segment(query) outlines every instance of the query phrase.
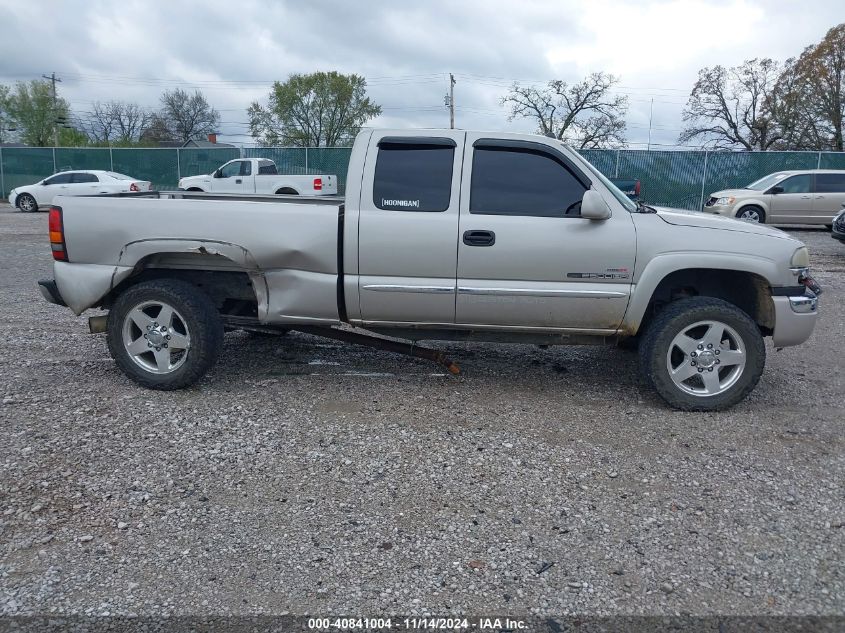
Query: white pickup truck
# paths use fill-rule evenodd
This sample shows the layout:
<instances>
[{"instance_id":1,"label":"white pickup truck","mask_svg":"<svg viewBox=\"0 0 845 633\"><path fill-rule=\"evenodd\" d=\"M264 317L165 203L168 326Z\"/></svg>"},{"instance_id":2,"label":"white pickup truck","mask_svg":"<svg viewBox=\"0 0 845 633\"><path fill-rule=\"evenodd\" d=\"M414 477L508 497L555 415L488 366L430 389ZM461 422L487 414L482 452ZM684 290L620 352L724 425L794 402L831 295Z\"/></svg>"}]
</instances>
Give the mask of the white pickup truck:
<instances>
[{"instance_id":1,"label":"white pickup truck","mask_svg":"<svg viewBox=\"0 0 845 633\"><path fill-rule=\"evenodd\" d=\"M273 160L261 158L242 158L227 162L211 174L181 178L177 186L181 190L196 192L245 194L267 194L313 196L337 195L338 191L337 176L325 174L307 175L280 175Z\"/></svg>"},{"instance_id":2,"label":"white pickup truck","mask_svg":"<svg viewBox=\"0 0 845 633\"><path fill-rule=\"evenodd\" d=\"M50 212L50 237L55 279L39 282L43 297L79 313L97 306L110 312L88 319L92 332L106 332L109 348L119 367L136 382L154 389L175 389L194 383L207 371L220 353L225 327L267 331L299 330L432 358L454 368L439 352L415 344L420 340L474 340L545 345L638 342L642 376L670 405L687 410L718 410L740 401L754 388L764 369L767 336L776 348L800 344L809 338L817 321L818 287L809 275L809 252L801 242L775 228L718 216L651 207L631 201L587 161L554 139L529 135L442 130L387 131L365 130L358 135L351 153L345 200L325 197L300 199L180 192L58 198ZM383 335L415 341L413 345L386 340Z\"/></svg>"}]
</instances>

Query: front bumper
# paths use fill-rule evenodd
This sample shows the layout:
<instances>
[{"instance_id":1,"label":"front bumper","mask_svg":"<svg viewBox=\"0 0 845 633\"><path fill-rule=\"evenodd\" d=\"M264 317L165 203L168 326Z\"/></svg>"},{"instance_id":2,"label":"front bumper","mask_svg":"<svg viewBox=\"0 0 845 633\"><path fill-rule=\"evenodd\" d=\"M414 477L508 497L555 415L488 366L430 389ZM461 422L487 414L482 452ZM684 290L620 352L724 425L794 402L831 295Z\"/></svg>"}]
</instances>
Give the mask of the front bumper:
<instances>
[{"instance_id":1,"label":"front bumper","mask_svg":"<svg viewBox=\"0 0 845 633\"><path fill-rule=\"evenodd\" d=\"M8 200L9 204L13 207L16 207L17 193L13 190L9 192Z\"/></svg>"},{"instance_id":2,"label":"front bumper","mask_svg":"<svg viewBox=\"0 0 845 633\"><path fill-rule=\"evenodd\" d=\"M773 334L773 343L776 348L798 345L808 340L812 333L818 318L818 296L808 288L803 294L787 296L772 296L775 310L775 326Z\"/></svg>"}]
</instances>

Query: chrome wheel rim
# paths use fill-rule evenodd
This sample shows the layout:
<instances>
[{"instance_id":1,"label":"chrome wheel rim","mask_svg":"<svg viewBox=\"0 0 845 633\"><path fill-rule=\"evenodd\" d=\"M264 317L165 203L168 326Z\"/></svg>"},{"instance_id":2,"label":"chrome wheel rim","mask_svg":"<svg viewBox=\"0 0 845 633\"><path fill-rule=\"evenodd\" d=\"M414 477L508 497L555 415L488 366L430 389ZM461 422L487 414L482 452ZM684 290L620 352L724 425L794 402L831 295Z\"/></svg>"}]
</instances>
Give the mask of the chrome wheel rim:
<instances>
[{"instance_id":1,"label":"chrome wheel rim","mask_svg":"<svg viewBox=\"0 0 845 633\"><path fill-rule=\"evenodd\" d=\"M743 374L747 359L746 346L736 330L725 324L717 321L708 320L697 322L688 326L675 336L669 347L666 358L667 369L675 386L685 393L704 398L719 395L732 388Z\"/></svg>"},{"instance_id":2,"label":"chrome wheel rim","mask_svg":"<svg viewBox=\"0 0 845 633\"><path fill-rule=\"evenodd\" d=\"M739 218L747 221L760 223L760 217L759 212L753 209L746 209L741 212Z\"/></svg>"},{"instance_id":3,"label":"chrome wheel rim","mask_svg":"<svg viewBox=\"0 0 845 633\"><path fill-rule=\"evenodd\" d=\"M146 301L137 305L129 311L124 319L122 331L123 344L132 361L147 372L160 375L168 374L177 370L185 363L191 344L190 334L185 319L171 306L160 301Z\"/></svg>"},{"instance_id":4,"label":"chrome wheel rim","mask_svg":"<svg viewBox=\"0 0 845 633\"><path fill-rule=\"evenodd\" d=\"M34 208L34 200L29 196L22 196L20 203L20 207L23 211L27 212L31 212Z\"/></svg>"}]
</instances>

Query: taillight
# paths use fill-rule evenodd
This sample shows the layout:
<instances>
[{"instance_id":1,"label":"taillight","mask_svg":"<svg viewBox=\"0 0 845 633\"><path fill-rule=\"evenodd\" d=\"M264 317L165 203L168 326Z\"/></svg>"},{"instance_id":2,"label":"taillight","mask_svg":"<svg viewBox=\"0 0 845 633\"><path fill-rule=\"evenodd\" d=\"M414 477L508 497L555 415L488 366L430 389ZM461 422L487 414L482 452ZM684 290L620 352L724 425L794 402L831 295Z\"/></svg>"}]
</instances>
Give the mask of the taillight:
<instances>
[{"instance_id":1,"label":"taillight","mask_svg":"<svg viewBox=\"0 0 845 633\"><path fill-rule=\"evenodd\" d=\"M134 182L130 184L129 190L132 192L136 192L140 191L139 187L138 187L137 183Z\"/></svg>"},{"instance_id":2,"label":"taillight","mask_svg":"<svg viewBox=\"0 0 845 633\"><path fill-rule=\"evenodd\" d=\"M634 190L635 195L638 196L640 195L641 185L640 181L636 179L635 183Z\"/></svg>"},{"instance_id":3,"label":"taillight","mask_svg":"<svg viewBox=\"0 0 845 633\"><path fill-rule=\"evenodd\" d=\"M57 261L68 261L67 253L63 230L63 224L62 211L61 207L53 206L49 210L49 216L48 221L50 241L53 258Z\"/></svg>"},{"instance_id":4,"label":"taillight","mask_svg":"<svg viewBox=\"0 0 845 633\"><path fill-rule=\"evenodd\" d=\"M313 181L313 188L318 191L322 190L322 179L320 178L315 178Z\"/></svg>"}]
</instances>

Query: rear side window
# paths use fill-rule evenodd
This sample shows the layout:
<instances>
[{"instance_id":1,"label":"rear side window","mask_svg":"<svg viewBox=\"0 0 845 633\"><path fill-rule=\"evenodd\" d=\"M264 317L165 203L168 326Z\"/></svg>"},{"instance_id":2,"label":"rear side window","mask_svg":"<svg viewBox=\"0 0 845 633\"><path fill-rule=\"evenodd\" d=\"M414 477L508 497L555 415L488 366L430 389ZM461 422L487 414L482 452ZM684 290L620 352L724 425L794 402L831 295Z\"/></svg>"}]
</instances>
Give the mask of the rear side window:
<instances>
[{"instance_id":1,"label":"rear side window","mask_svg":"<svg viewBox=\"0 0 845 633\"><path fill-rule=\"evenodd\" d=\"M71 182L72 173L64 173L62 174L58 174L44 181L44 185L48 185L67 184Z\"/></svg>"},{"instance_id":2,"label":"rear side window","mask_svg":"<svg viewBox=\"0 0 845 633\"><path fill-rule=\"evenodd\" d=\"M98 176L88 173L73 173L72 183L95 183L99 182Z\"/></svg>"},{"instance_id":3,"label":"rear side window","mask_svg":"<svg viewBox=\"0 0 845 633\"><path fill-rule=\"evenodd\" d=\"M274 163L269 161L259 161L258 166L258 175L277 175L277 171L276 167Z\"/></svg>"},{"instance_id":4,"label":"rear side window","mask_svg":"<svg viewBox=\"0 0 845 633\"><path fill-rule=\"evenodd\" d=\"M474 151L470 199L470 213L478 214L550 217L580 217L580 204L586 188L564 164L553 156L542 151L518 148L476 147Z\"/></svg>"},{"instance_id":5,"label":"rear side window","mask_svg":"<svg viewBox=\"0 0 845 633\"><path fill-rule=\"evenodd\" d=\"M405 211L440 212L447 210L450 203L455 147L447 144L381 143L379 147L375 171L373 195L375 205L378 209Z\"/></svg>"},{"instance_id":6,"label":"rear side window","mask_svg":"<svg viewBox=\"0 0 845 633\"><path fill-rule=\"evenodd\" d=\"M816 175L816 193L845 193L845 173L841 174L821 173Z\"/></svg>"}]
</instances>

